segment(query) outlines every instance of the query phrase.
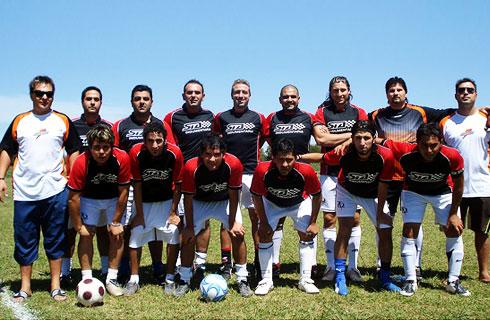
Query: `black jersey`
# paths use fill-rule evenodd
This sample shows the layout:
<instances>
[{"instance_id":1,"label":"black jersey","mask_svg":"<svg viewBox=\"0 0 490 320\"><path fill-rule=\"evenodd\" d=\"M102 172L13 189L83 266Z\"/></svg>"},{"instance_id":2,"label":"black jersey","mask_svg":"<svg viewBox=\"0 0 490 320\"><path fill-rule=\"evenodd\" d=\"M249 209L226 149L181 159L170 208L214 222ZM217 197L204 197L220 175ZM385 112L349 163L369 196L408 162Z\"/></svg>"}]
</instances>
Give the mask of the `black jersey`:
<instances>
[{"instance_id":1,"label":"black jersey","mask_svg":"<svg viewBox=\"0 0 490 320\"><path fill-rule=\"evenodd\" d=\"M181 108L175 110L169 113L165 116L164 121L171 129L175 143L181 150L183 154L185 163L192 158L200 155L199 149L202 138L205 134L212 131L212 124L214 116L211 111L203 109L197 113L188 113L185 103Z\"/></svg>"},{"instance_id":2,"label":"black jersey","mask_svg":"<svg viewBox=\"0 0 490 320\"><path fill-rule=\"evenodd\" d=\"M72 119L73 123L74 124L81 141L82 141L82 150L79 151L81 152L85 152L88 148L88 142L86 136L89 130L98 125L105 125L109 127L110 128L112 127L112 123L104 119L102 119L99 115L95 123L91 124L87 124L86 118L84 114L80 114L82 115L78 118L76 118Z\"/></svg>"},{"instance_id":3,"label":"black jersey","mask_svg":"<svg viewBox=\"0 0 490 320\"><path fill-rule=\"evenodd\" d=\"M119 120L115 122L112 128L115 136L115 140L114 145L128 152L130 151L131 147L138 143L143 142L143 130L146 124L147 123L137 123L133 113L129 117ZM162 121L152 115L150 122L157 122L162 123Z\"/></svg>"},{"instance_id":4,"label":"black jersey","mask_svg":"<svg viewBox=\"0 0 490 320\"><path fill-rule=\"evenodd\" d=\"M228 152L238 157L244 167L244 174L253 174L254 171L260 158L260 153L261 139L265 136L264 129L265 119L263 115L247 108L245 112L239 113L233 109L217 114L214 119L213 126L214 131L222 135L226 143Z\"/></svg>"},{"instance_id":5,"label":"black jersey","mask_svg":"<svg viewBox=\"0 0 490 320\"><path fill-rule=\"evenodd\" d=\"M309 145L310 139L313 133L313 125L316 121L314 116L297 108L297 109L291 112L282 110L271 114L267 117L266 124L266 132L269 139L270 145L272 145L282 138L287 138L293 141L295 148L296 154L304 154L309 152Z\"/></svg>"}]
</instances>

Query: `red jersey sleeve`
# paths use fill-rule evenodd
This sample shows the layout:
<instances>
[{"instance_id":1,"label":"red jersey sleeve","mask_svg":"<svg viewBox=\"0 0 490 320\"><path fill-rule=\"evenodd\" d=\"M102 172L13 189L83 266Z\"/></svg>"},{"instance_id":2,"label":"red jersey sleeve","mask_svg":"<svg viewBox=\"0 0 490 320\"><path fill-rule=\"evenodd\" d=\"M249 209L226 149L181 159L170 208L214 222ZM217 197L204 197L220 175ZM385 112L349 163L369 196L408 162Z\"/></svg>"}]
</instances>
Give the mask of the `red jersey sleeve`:
<instances>
[{"instance_id":1,"label":"red jersey sleeve","mask_svg":"<svg viewBox=\"0 0 490 320\"><path fill-rule=\"evenodd\" d=\"M261 125L261 130L260 132L262 143L267 136L268 134L268 126L266 129L266 123L267 121L264 115L260 113L259 114Z\"/></svg>"},{"instance_id":2,"label":"red jersey sleeve","mask_svg":"<svg viewBox=\"0 0 490 320\"><path fill-rule=\"evenodd\" d=\"M381 171L379 176L379 180L384 182L388 182L392 180L394 172L394 168L395 160L393 154L391 150L387 148L382 146L378 146L377 150L383 159L383 167Z\"/></svg>"},{"instance_id":3,"label":"red jersey sleeve","mask_svg":"<svg viewBox=\"0 0 490 320\"><path fill-rule=\"evenodd\" d=\"M131 179L131 168L130 159L127 153L124 151L120 149L116 148L114 148L113 152L115 156L119 163L119 167L118 184L121 185L126 185L130 183Z\"/></svg>"},{"instance_id":4,"label":"red jersey sleeve","mask_svg":"<svg viewBox=\"0 0 490 320\"><path fill-rule=\"evenodd\" d=\"M322 122L318 120L316 116L311 113L307 112L304 113L308 114L311 120L312 125L314 125Z\"/></svg>"},{"instance_id":5,"label":"red jersey sleeve","mask_svg":"<svg viewBox=\"0 0 490 320\"><path fill-rule=\"evenodd\" d=\"M265 119L264 124L264 138L269 139L270 137L270 126L271 120L275 113L272 113Z\"/></svg>"},{"instance_id":6,"label":"red jersey sleeve","mask_svg":"<svg viewBox=\"0 0 490 320\"><path fill-rule=\"evenodd\" d=\"M242 180L243 166L238 158L231 154L227 153L224 156L224 161L230 166L231 174L230 172L230 177L228 183L228 187L232 189L241 189L242 185Z\"/></svg>"},{"instance_id":7,"label":"red jersey sleeve","mask_svg":"<svg viewBox=\"0 0 490 320\"><path fill-rule=\"evenodd\" d=\"M324 125L326 125L326 122L324 116L324 109L323 105L322 105L318 107L316 112L315 115L316 118L318 122Z\"/></svg>"},{"instance_id":8,"label":"red jersey sleeve","mask_svg":"<svg viewBox=\"0 0 490 320\"><path fill-rule=\"evenodd\" d=\"M131 148L129 155L130 159L131 170L132 176L134 181L141 181L142 179L140 170L140 166L138 158L139 153L140 153L144 143L140 143L135 145Z\"/></svg>"},{"instance_id":9,"label":"red jersey sleeve","mask_svg":"<svg viewBox=\"0 0 490 320\"><path fill-rule=\"evenodd\" d=\"M312 167L308 164L302 163L298 163L300 169L305 179L305 192L309 195L315 195L320 193L321 191L321 187L320 182L316 173Z\"/></svg>"},{"instance_id":10,"label":"red jersey sleeve","mask_svg":"<svg viewBox=\"0 0 490 320\"><path fill-rule=\"evenodd\" d=\"M170 143L175 144L175 138L173 134L173 132L170 126L167 122L163 121L163 124L164 128L166 131L167 132L166 141Z\"/></svg>"},{"instance_id":11,"label":"red jersey sleeve","mask_svg":"<svg viewBox=\"0 0 490 320\"><path fill-rule=\"evenodd\" d=\"M323 155L322 160L323 163L330 166L336 166L340 165L340 161L341 155L336 154L335 151L336 150L331 150Z\"/></svg>"},{"instance_id":12,"label":"red jersey sleeve","mask_svg":"<svg viewBox=\"0 0 490 320\"><path fill-rule=\"evenodd\" d=\"M216 114L214 118L213 119L212 127L212 131L220 135L222 135L221 127L220 122L220 118L221 112L217 114Z\"/></svg>"},{"instance_id":13,"label":"red jersey sleeve","mask_svg":"<svg viewBox=\"0 0 490 320\"><path fill-rule=\"evenodd\" d=\"M87 158L89 156L88 151L83 153L75 159L75 161L71 170L67 186L70 190L80 192L84 190L86 180L87 170Z\"/></svg>"},{"instance_id":14,"label":"red jersey sleeve","mask_svg":"<svg viewBox=\"0 0 490 320\"><path fill-rule=\"evenodd\" d=\"M267 171L271 163L270 161L266 162L260 162L256 168L254 172L251 187L250 189L251 193L258 195L262 195L263 196L267 194L267 190L265 188L264 178Z\"/></svg>"},{"instance_id":15,"label":"red jersey sleeve","mask_svg":"<svg viewBox=\"0 0 490 320\"><path fill-rule=\"evenodd\" d=\"M197 168L199 158L196 157L189 160L185 163L183 171L183 175L182 192L184 193L191 194L195 194L196 190L195 179L195 172Z\"/></svg>"},{"instance_id":16,"label":"red jersey sleeve","mask_svg":"<svg viewBox=\"0 0 490 320\"><path fill-rule=\"evenodd\" d=\"M384 141L382 145L388 148L392 151L393 154L395 159L398 160L405 154L411 152L416 148L416 144L409 143L403 142L399 142L388 139Z\"/></svg>"},{"instance_id":17,"label":"red jersey sleeve","mask_svg":"<svg viewBox=\"0 0 490 320\"><path fill-rule=\"evenodd\" d=\"M113 132L114 136L114 145L115 147L119 147L120 141L119 128L120 122L123 120L119 120L114 123L114 124L111 128Z\"/></svg>"},{"instance_id":18,"label":"red jersey sleeve","mask_svg":"<svg viewBox=\"0 0 490 320\"><path fill-rule=\"evenodd\" d=\"M352 107L358 110L358 119L356 120L368 120L368 115L365 110L353 104L351 104Z\"/></svg>"},{"instance_id":19,"label":"red jersey sleeve","mask_svg":"<svg viewBox=\"0 0 490 320\"><path fill-rule=\"evenodd\" d=\"M173 182L176 184L182 183L183 175L184 160L183 157L181 150L175 145L171 144L167 144L167 147L168 151L173 153L175 157L175 162L173 170Z\"/></svg>"},{"instance_id":20,"label":"red jersey sleeve","mask_svg":"<svg viewBox=\"0 0 490 320\"><path fill-rule=\"evenodd\" d=\"M442 148L441 152L445 152L443 153L448 157L450 161L451 171L451 176L455 177L461 175L464 171L464 160L457 149L452 148L444 146L442 146Z\"/></svg>"}]
</instances>

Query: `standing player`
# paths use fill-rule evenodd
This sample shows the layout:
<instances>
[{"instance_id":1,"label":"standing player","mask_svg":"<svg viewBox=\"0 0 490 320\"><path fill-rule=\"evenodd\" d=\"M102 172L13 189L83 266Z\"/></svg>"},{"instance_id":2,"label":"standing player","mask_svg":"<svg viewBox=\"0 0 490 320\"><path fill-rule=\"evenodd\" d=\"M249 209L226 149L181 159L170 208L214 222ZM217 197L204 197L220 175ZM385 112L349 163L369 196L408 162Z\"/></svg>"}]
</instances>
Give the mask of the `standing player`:
<instances>
[{"instance_id":1,"label":"standing player","mask_svg":"<svg viewBox=\"0 0 490 320\"><path fill-rule=\"evenodd\" d=\"M477 88L474 79L464 78L456 82L455 98L458 103L458 111L441 121L441 127L443 131L445 141L448 145L458 149L464 160L465 169L464 174L464 190L461 205L461 211L464 222L467 216L466 226L475 232L475 247L477 254L479 270L479 280L485 283L490 283L490 276L488 270L488 263L490 247L490 241L488 235L490 228L490 181L488 149L490 140L490 135L488 126L487 115L479 111L475 106L477 95Z\"/></svg>"},{"instance_id":2,"label":"standing player","mask_svg":"<svg viewBox=\"0 0 490 320\"><path fill-rule=\"evenodd\" d=\"M258 165L254 173L251 190L253 197L256 211L259 218L259 255L262 277L255 291L255 295L266 295L273 287L272 261L273 253L273 237L274 229L280 219L288 216L292 218L300 239L299 244L300 266L300 279L297 288L310 294L319 293L318 289L311 278L311 270L316 252L313 240L319 230L316 221L321 202L321 194L320 183L314 170L310 165L296 162L296 152L293 142L289 139L279 139L272 147L272 161L263 162Z\"/></svg>"},{"instance_id":3,"label":"standing player","mask_svg":"<svg viewBox=\"0 0 490 320\"><path fill-rule=\"evenodd\" d=\"M331 79L329 86L329 93L326 101L321 104L316 113L316 119L327 127L330 133L338 135L347 141L351 138L351 129L355 122L359 120L367 120L367 115L364 110L350 103L352 97L349 82L344 76L336 76ZM322 280L333 281L335 277L335 266L334 247L337 234L336 229L335 198L337 181L337 177L340 169L339 166L327 166L322 161L320 172L320 179L322 187L322 196L323 198L321 208L324 218L323 234L324 238L327 263L327 267ZM360 215L359 207L354 216L355 220L349 241L349 261L346 276L355 282L359 282L363 281L360 273L357 267L357 260L359 253L361 238ZM322 153L330 151L334 147L322 147Z\"/></svg>"},{"instance_id":4,"label":"standing player","mask_svg":"<svg viewBox=\"0 0 490 320\"><path fill-rule=\"evenodd\" d=\"M100 124L106 125L110 128L113 124L101 118L99 114L102 103L102 93L100 89L94 86L90 86L82 90L81 99L83 110L82 115L78 118L73 119L73 123L82 142L82 152L88 151L88 144L86 136L89 130ZM76 237L77 233L69 223L69 228L67 232L67 244L65 253L62 259L61 279L61 283L72 284L71 273L72 257L74 253ZM101 263L101 277L105 278L107 274L108 266L109 235L106 226L96 228L97 240L97 246L99 251Z\"/></svg>"},{"instance_id":5,"label":"standing player","mask_svg":"<svg viewBox=\"0 0 490 320\"><path fill-rule=\"evenodd\" d=\"M260 158L260 149L265 135L264 128L265 119L263 115L248 108L251 94L250 84L247 80L239 79L233 82L231 90L231 97L233 101L233 108L227 111L217 114L214 120L214 130L222 136L226 144L228 152L238 157L244 167L242 181L241 206L247 208L251 222L255 253L254 263L257 275L260 276L260 268L258 258L258 218L255 211L250 190L253 173ZM227 267L231 272L231 263Z\"/></svg>"},{"instance_id":6,"label":"standing player","mask_svg":"<svg viewBox=\"0 0 490 320\"><path fill-rule=\"evenodd\" d=\"M239 292L242 296L247 297L253 294L248 284L247 257L247 251L244 236L245 232L242 222L241 212L238 208L239 192L241 188L243 167L238 159L231 154L226 153L224 141L218 136L213 134L208 134L202 140L200 149L201 155L188 161L185 165L182 192L184 193L185 227L182 233L182 245L181 258L182 264L179 270L180 281L174 293L177 298L189 291L192 274L192 265L196 243L203 234L205 222L211 218L219 220L229 232L231 237Z\"/></svg>"},{"instance_id":7,"label":"standing player","mask_svg":"<svg viewBox=\"0 0 490 320\"><path fill-rule=\"evenodd\" d=\"M421 124L416 135L417 143L413 144L384 140L383 145L391 149L395 157L400 163L405 173L404 186L401 196L401 206L403 217L403 235L401 243L401 255L405 271L406 280L400 293L405 296L412 296L417 289L416 270L416 255L415 240L424 217L427 205L431 204L435 213L435 220L443 229L446 236L446 252L448 259L448 283L445 289L449 292L469 297L470 292L460 285L459 278L464 253L462 236L463 224L459 215L459 207L463 191L464 180L463 175L464 167L462 158L456 149L442 145L442 134L436 124Z\"/></svg>"},{"instance_id":8,"label":"standing player","mask_svg":"<svg viewBox=\"0 0 490 320\"><path fill-rule=\"evenodd\" d=\"M437 122L453 110L440 110L414 105L409 103L407 98L408 90L404 79L397 77L393 77L388 79L385 85L385 90L389 106L377 110L369 114L370 119L375 127L379 137L385 139L404 142L416 142L416 132L420 125L424 123ZM404 173L398 161L395 161L395 173L392 180L389 185L387 202L390 210L390 214L394 217L397 210L398 204L403 186L403 179ZM423 231L421 226L416 242L417 254L416 264L417 266L417 277L421 280L421 261L423 237Z\"/></svg>"},{"instance_id":9,"label":"standing player","mask_svg":"<svg viewBox=\"0 0 490 320\"><path fill-rule=\"evenodd\" d=\"M15 258L20 267L21 281L20 290L14 294L14 301L21 302L31 296L32 263L37 259L40 236L39 232L42 230L45 250L49 263L51 279L50 284L51 297L56 301L66 301L66 293L60 289L60 280L61 258L64 252L66 220L67 216L66 205L67 200L66 181L63 175L63 146L72 164L78 154L81 144L73 124L67 116L51 109L56 86L50 77L37 75L29 84L29 90L33 110L17 115L14 119L5 134L0 145L0 200L3 201L7 188L5 176L10 165L16 157L12 175L13 179Z\"/></svg>"},{"instance_id":10,"label":"standing player","mask_svg":"<svg viewBox=\"0 0 490 320\"><path fill-rule=\"evenodd\" d=\"M115 146L120 148L129 153L132 146L143 141L143 130L146 125L153 122L162 123L162 121L152 115L151 108L153 103L152 94L152 89L145 85L136 85L131 92L131 102L133 110L132 114L128 117L115 122L112 128L115 136ZM121 263L120 278L126 281L129 276L129 246L130 229L126 227L130 222L132 217L133 192L131 187L128 198L128 205L126 213L123 217L122 222L126 226L125 239L125 251ZM162 261L163 241L152 241L148 243L152 260L153 274L154 278L159 284L163 284L164 267ZM173 142L172 136L169 136L168 141Z\"/></svg>"},{"instance_id":11,"label":"standing player","mask_svg":"<svg viewBox=\"0 0 490 320\"><path fill-rule=\"evenodd\" d=\"M70 213L74 228L80 235L78 253L81 267L82 279L92 278L93 238L96 227L101 227L105 225L109 232L109 265L106 283L106 288L111 295L118 296L123 295L123 288L118 284L117 279L119 263L123 252L124 239L123 235L124 231L121 219L126 208L131 174L129 156L123 151L114 147L114 136L110 128L104 125L99 125L90 130L87 135L88 149L80 156L76 160L71 171L68 186L70 190L68 202Z\"/></svg>"},{"instance_id":12,"label":"standing player","mask_svg":"<svg viewBox=\"0 0 490 320\"><path fill-rule=\"evenodd\" d=\"M147 125L143 131L144 142L136 145L131 150L130 155L134 188L134 203L136 214L133 221L130 241L131 277L125 288L125 295L133 295L139 288L139 266L142 246L151 241L167 241L167 269L165 285L165 293L172 294L174 289L174 275L179 243L179 232L178 227L180 219L177 213L177 208L180 198L180 186L182 179L183 156L179 149L174 145L166 142L167 133L161 123L154 122Z\"/></svg>"}]
</instances>

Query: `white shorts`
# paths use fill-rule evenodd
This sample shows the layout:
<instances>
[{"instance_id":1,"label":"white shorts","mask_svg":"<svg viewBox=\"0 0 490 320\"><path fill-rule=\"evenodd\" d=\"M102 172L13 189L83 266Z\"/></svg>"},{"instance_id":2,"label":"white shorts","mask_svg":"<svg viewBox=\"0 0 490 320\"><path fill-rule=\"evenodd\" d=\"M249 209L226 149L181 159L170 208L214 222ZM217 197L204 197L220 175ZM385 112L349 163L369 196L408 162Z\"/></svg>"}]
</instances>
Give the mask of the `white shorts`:
<instances>
[{"instance_id":1,"label":"white shorts","mask_svg":"<svg viewBox=\"0 0 490 320\"><path fill-rule=\"evenodd\" d=\"M422 223L425 215L427 204L431 204L435 213L435 224L446 225L452 202L452 195L451 193L433 196L423 195L407 190L403 190L401 194L401 210L404 223ZM458 216L461 216L458 206Z\"/></svg>"},{"instance_id":2,"label":"white shorts","mask_svg":"<svg viewBox=\"0 0 490 320\"><path fill-rule=\"evenodd\" d=\"M118 198L106 199L96 199L81 197L80 200L80 211L81 217L83 224L90 226L97 227L105 226L111 223L113 219L115 212Z\"/></svg>"},{"instance_id":3,"label":"white shorts","mask_svg":"<svg viewBox=\"0 0 490 320\"><path fill-rule=\"evenodd\" d=\"M163 241L169 244L179 244L179 231L177 226L169 223L168 220L170 210L172 203L172 199L169 200L160 202L153 202L143 203L143 211L145 224L144 228L140 225L132 229L129 243L129 247L134 248L139 248L151 241Z\"/></svg>"},{"instance_id":4,"label":"white shorts","mask_svg":"<svg viewBox=\"0 0 490 320\"><path fill-rule=\"evenodd\" d=\"M194 234L197 235L201 230L205 229L205 222L210 219L215 219L223 223L224 228L228 230L230 229L229 222L229 200L217 201L206 202L193 199L193 210ZM242 218L241 211L238 207L237 209L235 221L242 224Z\"/></svg>"},{"instance_id":5,"label":"white shorts","mask_svg":"<svg viewBox=\"0 0 490 320\"><path fill-rule=\"evenodd\" d=\"M241 208L245 208L249 209L249 208L253 209L254 207L253 201L252 199L252 195L250 191L251 184L252 182L253 174L243 174L242 177L242 183L241 196L240 200Z\"/></svg>"},{"instance_id":6,"label":"white shorts","mask_svg":"<svg viewBox=\"0 0 490 320\"><path fill-rule=\"evenodd\" d=\"M305 233L307 229L310 224L312 209L312 201L310 197L308 197L303 201L299 204L293 206L285 207L280 207L275 204L264 197L262 197L264 205L264 210L268 220L270 226L274 231L278 223L281 218L286 217L291 217L294 223L294 228L299 231ZM260 226L260 220L259 223Z\"/></svg>"},{"instance_id":7,"label":"white shorts","mask_svg":"<svg viewBox=\"0 0 490 320\"><path fill-rule=\"evenodd\" d=\"M177 211L179 216L185 216L184 201L184 195L182 194L179 202L178 205Z\"/></svg>"},{"instance_id":8,"label":"white shorts","mask_svg":"<svg viewBox=\"0 0 490 320\"><path fill-rule=\"evenodd\" d=\"M377 198L366 198L353 195L345 189L340 185L337 185L337 190L336 199L337 197L336 211L337 217L354 217L355 212L360 205L367 212L368 216L375 227L377 224L376 214L377 212ZM389 215L389 209L386 201L383 210L385 214ZM379 229L387 228L391 228L391 225L381 224Z\"/></svg>"},{"instance_id":9,"label":"white shorts","mask_svg":"<svg viewBox=\"0 0 490 320\"><path fill-rule=\"evenodd\" d=\"M134 191L133 186L131 185L128 192L128 199L127 203L126 210L123 214L121 219L121 223L125 226L129 225L131 222L134 216L133 211L134 211L133 207Z\"/></svg>"}]
</instances>

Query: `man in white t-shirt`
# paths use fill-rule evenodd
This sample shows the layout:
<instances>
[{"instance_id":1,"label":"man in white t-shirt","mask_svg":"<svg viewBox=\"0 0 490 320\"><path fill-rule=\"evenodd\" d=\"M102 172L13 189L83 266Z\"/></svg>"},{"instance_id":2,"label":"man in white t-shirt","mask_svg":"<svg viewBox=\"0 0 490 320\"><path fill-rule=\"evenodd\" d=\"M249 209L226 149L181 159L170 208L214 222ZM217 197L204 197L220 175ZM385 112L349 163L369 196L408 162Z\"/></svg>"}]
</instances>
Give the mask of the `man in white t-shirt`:
<instances>
[{"instance_id":1,"label":"man in white t-shirt","mask_svg":"<svg viewBox=\"0 0 490 320\"><path fill-rule=\"evenodd\" d=\"M490 179L488 150L490 139L490 132L487 126L487 114L476 108L477 88L474 80L466 78L456 81L456 88L455 97L458 103L458 110L441 121L440 125L444 133L444 139L448 145L458 149L464 160L465 169L464 174L464 190L461 205L462 220L466 222L466 226L475 232L475 244L478 260L480 281L490 284L490 276L488 270L488 264L490 244L488 236L490 225Z\"/></svg>"}]
</instances>

